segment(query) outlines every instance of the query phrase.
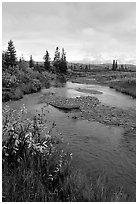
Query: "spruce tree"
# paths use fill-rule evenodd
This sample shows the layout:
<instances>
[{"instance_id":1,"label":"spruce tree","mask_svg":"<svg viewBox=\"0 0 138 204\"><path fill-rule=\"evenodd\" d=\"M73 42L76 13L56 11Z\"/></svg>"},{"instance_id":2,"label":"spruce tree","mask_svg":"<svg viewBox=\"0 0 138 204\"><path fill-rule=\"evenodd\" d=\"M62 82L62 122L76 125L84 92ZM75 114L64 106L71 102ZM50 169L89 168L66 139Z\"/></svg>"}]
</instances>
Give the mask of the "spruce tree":
<instances>
[{"instance_id":1,"label":"spruce tree","mask_svg":"<svg viewBox=\"0 0 138 204\"><path fill-rule=\"evenodd\" d=\"M11 39L8 43L8 48L6 54L7 52L7 59L6 59L8 66L14 67L16 64L16 52L15 48L13 44L13 42Z\"/></svg>"},{"instance_id":2,"label":"spruce tree","mask_svg":"<svg viewBox=\"0 0 138 204\"><path fill-rule=\"evenodd\" d=\"M34 62L32 58L32 55L30 55L29 66L30 68L34 67Z\"/></svg>"},{"instance_id":3,"label":"spruce tree","mask_svg":"<svg viewBox=\"0 0 138 204\"><path fill-rule=\"evenodd\" d=\"M60 64L61 60L60 59L60 52L58 47L57 47L55 52L55 56L53 61L53 65L56 69L56 72L59 73L60 71Z\"/></svg>"},{"instance_id":4,"label":"spruce tree","mask_svg":"<svg viewBox=\"0 0 138 204\"><path fill-rule=\"evenodd\" d=\"M117 61L116 59L115 69L117 70L118 64L117 66Z\"/></svg>"},{"instance_id":5,"label":"spruce tree","mask_svg":"<svg viewBox=\"0 0 138 204\"><path fill-rule=\"evenodd\" d=\"M66 74L67 72L67 67L66 54L64 50L64 47L62 50L61 59L60 68L60 72Z\"/></svg>"},{"instance_id":6,"label":"spruce tree","mask_svg":"<svg viewBox=\"0 0 138 204\"><path fill-rule=\"evenodd\" d=\"M50 71L51 66L50 65L50 57L48 51L46 49L46 54L44 56L44 61L45 59L44 64L44 69L48 71Z\"/></svg>"},{"instance_id":7,"label":"spruce tree","mask_svg":"<svg viewBox=\"0 0 138 204\"><path fill-rule=\"evenodd\" d=\"M85 69L87 72L88 70L88 66L86 64Z\"/></svg>"},{"instance_id":8,"label":"spruce tree","mask_svg":"<svg viewBox=\"0 0 138 204\"><path fill-rule=\"evenodd\" d=\"M115 70L115 60L113 60L112 69L113 70Z\"/></svg>"},{"instance_id":9,"label":"spruce tree","mask_svg":"<svg viewBox=\"0 0 138 204\"><path fill-rule=\"evenodd\" d=\"M8 56L7 51L3 51L2 54L2 69L5 70L8 68L9 64Z\"/></svg>"}]
</instances>

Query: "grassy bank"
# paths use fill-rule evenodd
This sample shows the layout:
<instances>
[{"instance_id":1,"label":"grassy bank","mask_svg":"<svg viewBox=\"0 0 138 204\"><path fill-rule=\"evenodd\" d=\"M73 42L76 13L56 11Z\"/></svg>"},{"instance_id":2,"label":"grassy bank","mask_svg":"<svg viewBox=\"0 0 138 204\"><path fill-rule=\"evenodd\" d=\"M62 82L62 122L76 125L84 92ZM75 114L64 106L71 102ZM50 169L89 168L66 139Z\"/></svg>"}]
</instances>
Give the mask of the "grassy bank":
<instances>
[{"instance_id":1,"label":"grassy bank","mask_svg":"<svg viewBox=\"0 0 138 204\"><path fill-rule=\"evenodd\" d=\"M131 97L136 98L136 79L125 79L127 80L118 81L114 81L109 83L109 87L112 88L116 89L115 90L128 95L133 96Z\"/></svg>"},{"instance_id":2,"label":"grassy bank","mask_svg":"<svg viewBox=\"0 0 138 204\"><path fill-rule=\"evenodd\" d=\"M70 79L72 82L77 83L95 84L100 84L110 86L108 87L113 88L120 92L131 96L134 98L136 98L136 72L132 72L112 71L108 71L102 70L104 71L95 71L87 74L87 76L81 76L77 77L77 76L72 74L72 76Z\"/></svg>"},{"instance_id":3,"label":"grassy bank","mask_svg":"<svg viewBox=\"0 0 138 204\"><path fill-rule=\"evenodd\" d=\"M86 177L86 175L79 170L75 171L71 167L72 155L65 150L65 145L60 135L53 136L52 131L55 125L53 122L50 127L47 123L45 114L39 115L31 119L26 118L27 111L24 106L19 113L6 107L3 111L3 133L2 156L2 167L3 171L2 180L2 196L4 202L32 202L61 201L67 202L75 201L73 202L90 201L135 201L135 197L130 197L120 189L110 189L106 180L101 177L95 179L95 183L91 183L91 179Z\"/></svg>"}]
</instances>

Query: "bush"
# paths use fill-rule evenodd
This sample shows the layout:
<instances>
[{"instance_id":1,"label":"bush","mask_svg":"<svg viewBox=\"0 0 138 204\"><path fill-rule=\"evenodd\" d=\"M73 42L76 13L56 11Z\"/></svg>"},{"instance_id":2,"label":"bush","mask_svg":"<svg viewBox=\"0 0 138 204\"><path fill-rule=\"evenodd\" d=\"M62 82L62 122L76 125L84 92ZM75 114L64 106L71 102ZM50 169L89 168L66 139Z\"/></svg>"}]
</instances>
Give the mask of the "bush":
<instances>
[{"instance_id":1,"label":"bush","mask_svg":"<svg viewBox=\"0 0 138 204\"><path fill-rule=\"evenodd\" d=\"M23 98L23 92L22 91L18 86L15 90L10 93L10 99L15 100L17 100Z\"/></svg>"},{"instance_id":2,"label":"bush","mask_svg":"<svg viewBox=\"0 0 138 204\"><path fill-rule=\"evenodd\" d=\"M66 152L63 148L64 145L60 136L52 136L52 131L56 123L52 123L50 128L46 123L46 119L44 112L33 119L29 119L26 117L27 111L23 105L19 113L6 107L3 110L3 132L2 155L2 186L3 202L45 202L50 201L63 202L61 201L68 202L89 201L93 202L106 201L135 201L135 197L129 198L121 189L118 191L110 191L104 180L99 177L95 185L92 185L90 179L88 180L85 174L78 170L74 172L71 165L72 154Z\"/></svg>"},{"instance_id":3,"label":"bush","mask_svg":"<svg viewBox=\"0 0 138 204\"><path fill-rule=\"evenodd\" d=\"M2 75L2 86L7 88L11 87L10 88L12 87L16 87L18 82L18 81L15 75L13 75L7 72L4 72Z\"/></svg>"},{"instance_id":4,"label":"bush","mask_svg":"<svg viewBox=\"0 0 138 204\"><path fill-rule=\"evenodd\" d=\"M2 83L3 89L4 91L2 95L2 97L3 101L7 101L11 99L12 100L16 100L22 98L23 94L28 94L38 92L42 87L49 88L50 86L50 85L49 81L50 77L47 72L40 73L37 71L35 71L31 68L29 68L28 63L24 61L22 62L21 62L15 67L13 72L11 72L8 70L3 71L2 78ZM5 88L9 88L8 92L7 90L4 90Z\"/></svg>"},{"instance_id":5,"label":"bush","mask_svg":"<svg viewBox=\"0 0 138 204\"><path fill-rule=\"evenodd\" d=\"M29 67L29 66L28 62L22 61L23 62L19 62L19 70L24 71L26 71Z\"/></svg>"},{"instance_id":6,"label":"bush","mask_svg":"<svg viewBox=\"0 0 138 204\"><path fill-rule=\"evenodd\" d=\"M55 195L59 189L61 178L63 177L70 159L70 155L64 152L62 148L62 143L61 138L53 137L49 134L54 126L54 123L49 131L48 131L42 118L43 117L35 117L33 120L24 118L25 108L22 109L19 114L17 114L6 107L3 114L3 166L3 201L18 202L27 201L46 201L53 200Z\"/></svg>"}]
</instances>

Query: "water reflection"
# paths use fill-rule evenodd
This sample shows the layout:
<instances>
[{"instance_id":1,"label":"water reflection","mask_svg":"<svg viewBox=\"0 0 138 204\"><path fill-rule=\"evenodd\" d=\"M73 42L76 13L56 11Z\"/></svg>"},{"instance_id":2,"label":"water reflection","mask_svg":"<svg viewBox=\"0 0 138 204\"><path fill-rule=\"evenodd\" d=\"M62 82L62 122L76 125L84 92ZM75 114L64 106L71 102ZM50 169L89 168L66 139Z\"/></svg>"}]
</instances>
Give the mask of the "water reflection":
<instances>
[{"instance_id":1,"label":"water reflection","mask_svg":"<svg viewBox=\"0 0 138 204\"><path fill-rule=\"evenodd\" d=\"M123 137L124 130L122 128L104 125L97 122L90 122L85 120L81 121L69 118L67 116L68 113L57 109L51 106L47 106L44 108L50 112L47 115L48 120L56 122L55 132L61 132L64 138L64 142L69 143L68 149L73 153L73 159L74 167L79 167L83 169L87 173L94 176L95 178L104 170L113 185L121 185L127 188L129 192L135 192L136 167L135 156L135 152L133 152L127 147ZM35 114L41 111L41 109L45 104L39 102L43 94L50 91L54 93L59 96L72 97L91 95L91 94L79 92L75 89L80 88L93 89L104 92L100 95L96 94L94 96L98 97L100 101L101 101L109 105L114 105L125 108L129 107L134 108L135 106L135 102L132 98L119 93L111 89L97 85L75 84L77 83L66 82L68 83L62 83L62 87L58 88L52 87L49 89L44 89L39 93L32 94L23 96L25 97L18 101L11 101L5 104L9 105L10 107L18 110L24 104L31 115ZM57 80L57 84L62 82Z\"/></svg>"}]
</instances>

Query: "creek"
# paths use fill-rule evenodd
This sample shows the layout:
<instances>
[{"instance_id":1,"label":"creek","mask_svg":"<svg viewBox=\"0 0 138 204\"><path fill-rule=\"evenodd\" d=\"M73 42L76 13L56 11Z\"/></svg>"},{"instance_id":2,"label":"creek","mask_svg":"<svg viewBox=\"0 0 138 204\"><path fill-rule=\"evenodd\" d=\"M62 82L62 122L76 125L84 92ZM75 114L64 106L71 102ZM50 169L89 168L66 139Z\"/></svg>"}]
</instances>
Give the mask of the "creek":
<instances>
[{"instance_id":1,"label":"creek","mask_svg":"<svg viewBox=\"0 0 138 204\"><path fill-rule=\"evenodd\" d=\"M48 111L47 118L51 121L55 121L56 126L54 131L61 133L68 148L71 153L73 153L73 163L74 167L83 169L87 173L85 174L92 175L94 179L99 175L103 173L108 176L110 185L116 186L123 186L130 194L135 192L136 184L136 152L130 150L130 148L125 144L124 135L123 136L124 130L122 127L111 126L107 126L96 121L92 122L85 120L78 120L71 118L67 118L67 113L63 111L49 105L44 108ZM125 110L136 111L136 100L128 96L127 96L105 86L95 85L81 84L66 82L60 87L52 87L48 89L42 89L41 92L32 94L26 95L21 99L17 101L10 101L2 104L3 106L7 105L11 108L18 110L24 104L28 111L29 115L33 115L41 111L41 108L46 104L40 101L44 94L48 92L52 92L59 96L70 98L78 97L83 96L94 96L98 98L100 102L106 105L113 106L121 108ZM83 89L92 90L96 90L102 92L102 94L93 94L77 91L78 88Z\"/></svg>"}]
</instances>

